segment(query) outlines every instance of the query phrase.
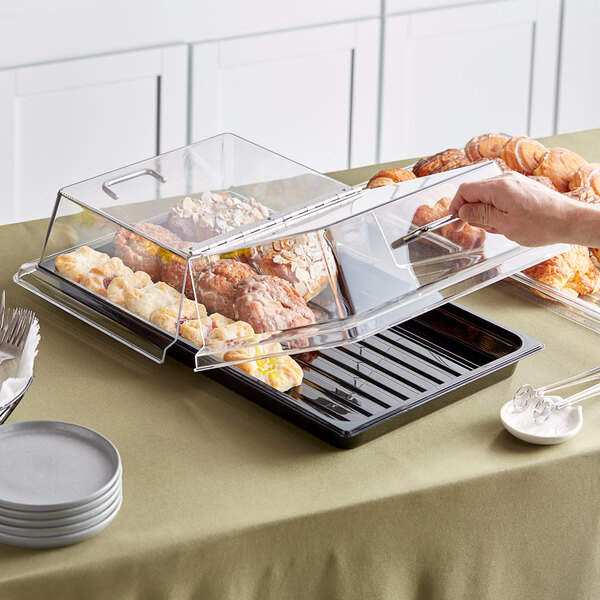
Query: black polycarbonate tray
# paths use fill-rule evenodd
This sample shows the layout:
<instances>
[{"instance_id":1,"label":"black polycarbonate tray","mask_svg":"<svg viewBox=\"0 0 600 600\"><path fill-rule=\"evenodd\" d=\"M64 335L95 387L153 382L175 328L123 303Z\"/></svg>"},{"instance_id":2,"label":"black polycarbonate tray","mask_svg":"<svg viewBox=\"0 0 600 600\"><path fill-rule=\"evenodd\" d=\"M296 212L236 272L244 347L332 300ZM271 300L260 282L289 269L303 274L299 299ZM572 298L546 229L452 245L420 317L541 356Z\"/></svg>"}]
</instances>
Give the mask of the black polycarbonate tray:
<instances>
[{"instance_id":1,"label":"black polycarbonate tray","mask_svg":"<svg viewBox=\"0 0 600 600\"><path fill-rule=\"evenodd\" d=\"M305 371L303 383L284 394L232 366L206 370L204 374L332 444L345 448L355 447L507 377L513 373L519 360L544 348L541 343L453 304L449 303L358 342L305 355L295 355ZM57 275L52 260L36 267L42 273L59 280L62 292L74 300L156 344L166 346L170 337L158 327L123 310L86 289ZM180 337L167 353L194 368L196 347Z\"/></svg>"},{"instance_id":2,"label":"black polycarbonate tray","mask_svg":"<svg viewBox=\"0 0 600 600\"><path fill-rule=\"evenodd\" d=\"M312 361L298 360L305 370L303 384L283 394L233 367L211 369L204 374L334 445L345 448L355 447L510 376L514 371L519 360L544 348L541 343L499 325L453 304L447 304L359 342L318 352ZM194 364L193 355L186 350L186 345L178 342L168 352L190 365Z\"/></svg>"}]
</instances>

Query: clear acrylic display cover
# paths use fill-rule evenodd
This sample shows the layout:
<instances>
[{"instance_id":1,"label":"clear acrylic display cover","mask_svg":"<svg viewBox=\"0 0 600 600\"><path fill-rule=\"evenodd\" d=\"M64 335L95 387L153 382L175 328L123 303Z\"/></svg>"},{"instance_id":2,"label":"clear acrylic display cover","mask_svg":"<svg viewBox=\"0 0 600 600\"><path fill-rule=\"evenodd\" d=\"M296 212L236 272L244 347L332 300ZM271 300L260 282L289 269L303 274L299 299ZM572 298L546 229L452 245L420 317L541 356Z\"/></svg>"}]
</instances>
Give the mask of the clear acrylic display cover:
<instances>
[{"instance_id":1,"label":"clear acrylic display cover","mask_svg":"<svg viewBox=\"0 0 600 600\"><path fill-rule=\"evenodd\" d=\"M484 163L372 190L354 189L234 135L224 134L60 190L41 257L22 266L14 278L18 283L149 357L161 362L173 344L194 354L197 371L266 357L305 352L353 343L564 251L565 245L527 249L499 235L485 234L481 240L465 239L456 223L393 250L391 244L414 228L415 213L436 205L442 198L452 198L461 183L493 177L500 172L495 163ZM77 282L77 262L69 258L86 246L83 262L95 260L92 250L122 261ZM123 296L131 284L113 285L113 277L123 277L122 264L133 271L144 271L154 282ZM229 328L230 333L214 337L210 328L230 322L242 324Z\"/></svg>"}]
</instances>

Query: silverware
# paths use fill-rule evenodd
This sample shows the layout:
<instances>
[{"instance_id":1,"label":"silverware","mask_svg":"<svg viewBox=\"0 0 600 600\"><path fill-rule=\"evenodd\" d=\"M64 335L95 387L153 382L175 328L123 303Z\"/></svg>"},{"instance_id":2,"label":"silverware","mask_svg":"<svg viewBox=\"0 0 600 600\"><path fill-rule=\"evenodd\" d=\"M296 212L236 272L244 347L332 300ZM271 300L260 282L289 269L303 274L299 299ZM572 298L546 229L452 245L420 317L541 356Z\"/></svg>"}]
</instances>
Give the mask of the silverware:
<instances>
[{"instance_id":1,"label":"silverware","mask_svg":"<svg viewBox=\"0 0 600 600\"><path fill-rule=\"evenodd\" d=\"M587 371L551 384L537 388L533 388L530 384L525 384L518 389L513 399L513 405L515 412L519 413L524 412L533 402L538 403L541 398L546 395L552 395L559 390L576 385L580 385L600 379L600 367L595 367Z\"/></svg>"},{"instance_id":2,"label":"silverware","mask_svg":"<svg viewBox=\"0 0 600 600\"><path fill-rule=\"evenodd\" d=\"M4 326L5 303L5 290L2 291L2 296L0 304L0 329L1 331Z\"/></svg>"},{"instance_id":3,"label":"silverware","mask_svg":"<svg viewBox=\"0 0 600 600\"><path fill-rule=\"evenodd\" d=\"M12 309L12 313L8 322L0 331L0 364L6 360L15 358L20 355L23 349L32 323L34 319L34 312L20 308Z\"/></svg>"},{"instance_id":4,"label":"silverware","mask_svg":"<svg viewBox=\"0 0 600 600\"><path fill-rule=\"evenodd\" d=\"M427 233L435 230L443 226L461 220L458 216L451 214L431 222L415 229L406 235L392 242L391 245L392 249L397 249L397 248L407 244Z\"/></svg>"}]
</instances>

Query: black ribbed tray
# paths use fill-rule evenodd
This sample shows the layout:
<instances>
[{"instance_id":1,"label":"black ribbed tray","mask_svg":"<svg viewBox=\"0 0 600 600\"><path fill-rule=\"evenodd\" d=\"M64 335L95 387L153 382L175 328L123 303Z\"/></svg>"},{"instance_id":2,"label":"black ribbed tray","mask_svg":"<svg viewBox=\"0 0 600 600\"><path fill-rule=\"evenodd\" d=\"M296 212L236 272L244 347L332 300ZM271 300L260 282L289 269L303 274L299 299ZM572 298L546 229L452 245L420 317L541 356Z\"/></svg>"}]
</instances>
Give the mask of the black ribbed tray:
<instances>
[{"instance_id":1,"label":"black ribbed tray","mask_svg":"<svg viewBox=\"0 0 600 600\"><path fill-rule=\"evenodd\" d=\"M447 304L366 339L346 346L320 351L311 362L299 360L305 371L303 384L283 394L233 367L211 369L204 374L334 445L345 448L355 447L510 376L521 358L543 349L543 344L526 336L505 328L470 311L452 304ZM193 366L194 360L185 345L178 342L168 351L177 358Z\"/></svg>"},{"instance_id":2,"label":"black ribbed tray","mask_svg":"<svg viewBox=\"0 0 600 600\"><path fill-rule=\"evenodd\" d=\"M309 356L295 355L304 369L304 382L286 393L280 392L232 366L205 370L204 374L334 445L345 448L355 447L507 377L513 373L519 360L544 348L543 344L458 306L448 303L363 340L335 348L324 349ZM55 274L53 259L37 265L37 271L59 284L61 292L73 300L69 312L83 313L76 305L99 314L159 346L168 346L170 337L154 325L123 310L83 287ZM168 350L169 355L194 368L196 347L180 337Z\"/></svg>"}]
</instances>

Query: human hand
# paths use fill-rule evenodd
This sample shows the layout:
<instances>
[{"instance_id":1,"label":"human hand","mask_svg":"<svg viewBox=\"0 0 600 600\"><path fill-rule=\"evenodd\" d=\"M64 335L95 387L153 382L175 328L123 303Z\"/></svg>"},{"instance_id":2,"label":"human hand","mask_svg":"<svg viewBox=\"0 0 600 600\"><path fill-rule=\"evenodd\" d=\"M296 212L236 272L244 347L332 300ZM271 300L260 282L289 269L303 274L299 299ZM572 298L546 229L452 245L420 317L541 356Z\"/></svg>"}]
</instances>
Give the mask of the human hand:
<instances>
[{"instance_id":1,"label":"human hand","mask_svg":"<svg viewBox=\"0 0 600 600\"><path fill-rule=\"evenodd\" d=\"M540 246L560 242L574 243L572 228L574 214L584 205L544 186L537 182L515 172L507 172L494 178L461 184L449 207L450 213L455 214L471 225L483 228L490 233L500 233L523 246Z\"/></svg>"}]
</instances>

